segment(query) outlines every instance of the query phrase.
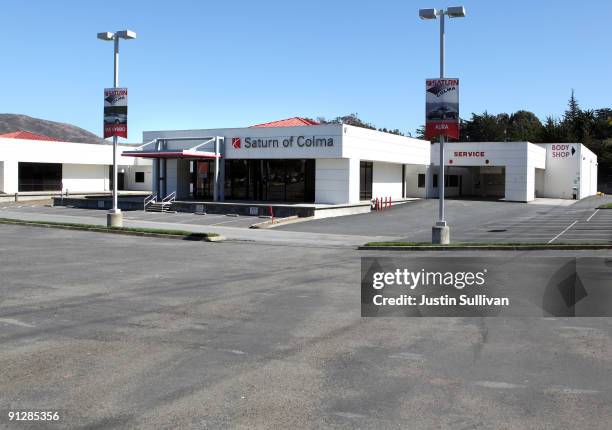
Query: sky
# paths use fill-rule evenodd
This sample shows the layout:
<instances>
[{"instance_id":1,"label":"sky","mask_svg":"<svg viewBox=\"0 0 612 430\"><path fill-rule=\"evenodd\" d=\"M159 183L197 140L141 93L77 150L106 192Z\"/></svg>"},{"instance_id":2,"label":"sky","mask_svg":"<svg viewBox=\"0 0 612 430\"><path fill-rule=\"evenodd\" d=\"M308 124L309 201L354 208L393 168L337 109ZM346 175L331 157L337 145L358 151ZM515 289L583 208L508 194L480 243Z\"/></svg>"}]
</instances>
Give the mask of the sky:
<instances>
[{"instance_id":1,"label":"sky","mask_svg":"<svg viewBox=\"0 0 612 430\"><path fill-rule=\"evenodd\" d=\"M439 76L439 23L418 19L418 8L465 5L467 18L446 20L446 76L460 78L460 107L462 119L484 111L495 113L529 109L541 118L563 115L572 88L582 108L612 107L612 50L612 0L501 1L493 0L374 0L254 1L250 0L196 1L129 1L113 2L20 0L3 2L2 74L4 83L0 103L0 112L20 114L77 125L99 135L102 131L103 88L112 86L112 43L95 39L98 32L130 29L137 32L137 40L121 41L119 84L129 88L129 142L141 142L143 130L239 127L295 116L332 118L353 113L379 127L394 128L413 133L424 121L425 79Z\"/></svg>"}]
</instances>

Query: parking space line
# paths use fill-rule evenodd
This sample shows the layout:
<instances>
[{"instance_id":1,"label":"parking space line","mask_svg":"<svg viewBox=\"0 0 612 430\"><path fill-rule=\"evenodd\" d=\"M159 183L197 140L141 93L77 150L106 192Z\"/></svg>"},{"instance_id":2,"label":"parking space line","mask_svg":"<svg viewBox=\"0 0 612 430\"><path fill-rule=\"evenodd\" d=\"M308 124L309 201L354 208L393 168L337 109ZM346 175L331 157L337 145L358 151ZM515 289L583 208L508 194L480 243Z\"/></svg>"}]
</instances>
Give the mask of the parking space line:
<instances>
[{"instance_id":1,"label":"parking space line","mask_svg":"<svg viewBox=\"0 0 612 430\"><path fill-rule=\"evenodd\" d=\"M562 235L566 232L578 222L578 220L575 220L574 222L567 227L563 231L553 238L548 242L549 244L551 243Z\"/></svg>"},{"instance_id":2,"label":"parking space line","mask_svg":"<svg viewBox=\"0 0 612 430\"><path fill-rule=\"evenodd\" d=\"M588 222L593 218L593 216L599 212L599 209L598 209L585 221Z\"/></svg>"},{"instance_id":3,"label":"parking space line","mask_svg":"<svg viewBox=\"0 0 612 430\"><path fill-rule=\"evenodd\" d=\"M239 219L235 219L227 221L220 222L212 224L210 224L208 225L214 226L223 224L227 224L240 221L247 221L243 218L237 218Z\"/></svg>"}]
</instances>

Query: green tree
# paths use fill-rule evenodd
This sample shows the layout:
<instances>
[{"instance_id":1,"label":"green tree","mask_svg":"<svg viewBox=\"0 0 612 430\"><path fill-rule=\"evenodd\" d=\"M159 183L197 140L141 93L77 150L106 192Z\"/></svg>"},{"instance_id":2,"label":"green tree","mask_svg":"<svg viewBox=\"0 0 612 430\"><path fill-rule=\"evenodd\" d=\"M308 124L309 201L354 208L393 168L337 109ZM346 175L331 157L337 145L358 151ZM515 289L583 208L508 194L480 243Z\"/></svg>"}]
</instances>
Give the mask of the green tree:
<instances>
[{"instance_id":1,"label":"green tree","mask_svg":"<svg viewBox=\"0 0 612 430\"><path fill-rule=\"evenodd\" d=\"M512 141L522 141L537 142L539 139L542 133L543 126L540 120L531 112L523 110L520 110L510 115L508 122L508 126L506 134L507 140Z\"/></svg>"}]
</instances>

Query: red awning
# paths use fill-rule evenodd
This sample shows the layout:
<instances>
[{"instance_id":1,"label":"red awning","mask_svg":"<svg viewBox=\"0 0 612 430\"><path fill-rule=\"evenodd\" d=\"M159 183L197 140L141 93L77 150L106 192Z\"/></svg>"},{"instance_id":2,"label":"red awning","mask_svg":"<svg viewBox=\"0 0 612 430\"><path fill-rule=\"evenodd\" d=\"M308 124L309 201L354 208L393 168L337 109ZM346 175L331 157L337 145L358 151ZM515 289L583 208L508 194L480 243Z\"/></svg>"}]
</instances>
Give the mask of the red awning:
<instances>
[{"instance_id":1,"label":"red awning","mask_svg":"<svg viewBox=\"0 0 612 430\"><path fill-rule=\"evenodd\" d=\"M122 156L126 156L144 158L186 158L190 159L197 158L203 158L208 159L221 158L221 156L211 152L197 151L182 150L180 151L126 151L122 152Z\"/></svg>"}]
</instances>

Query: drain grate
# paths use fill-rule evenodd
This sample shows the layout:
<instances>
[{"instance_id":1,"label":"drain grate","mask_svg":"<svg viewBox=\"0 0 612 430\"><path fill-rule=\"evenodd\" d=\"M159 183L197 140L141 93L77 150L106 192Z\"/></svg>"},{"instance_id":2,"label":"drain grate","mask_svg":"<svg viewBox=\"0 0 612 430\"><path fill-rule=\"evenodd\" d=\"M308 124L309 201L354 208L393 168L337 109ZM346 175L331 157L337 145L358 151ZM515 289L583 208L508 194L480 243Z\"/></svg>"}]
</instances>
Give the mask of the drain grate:
<instances>
[{"instance_id":1,"label":"drain grate","mask_svg":"<svg viewBox=\"0 0 612 430\"><path fill-rule=\"evenodd\" d=\"M488 230L488 232L495 233L505 232L508 230L506 229L491 229L493 230Z\"/></svg>"}]
</instances>

